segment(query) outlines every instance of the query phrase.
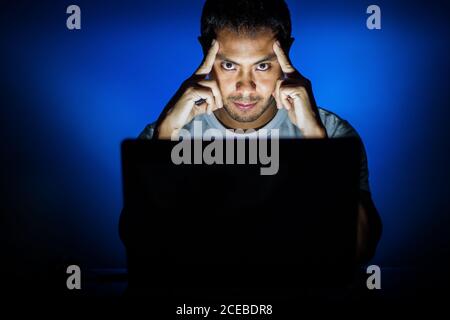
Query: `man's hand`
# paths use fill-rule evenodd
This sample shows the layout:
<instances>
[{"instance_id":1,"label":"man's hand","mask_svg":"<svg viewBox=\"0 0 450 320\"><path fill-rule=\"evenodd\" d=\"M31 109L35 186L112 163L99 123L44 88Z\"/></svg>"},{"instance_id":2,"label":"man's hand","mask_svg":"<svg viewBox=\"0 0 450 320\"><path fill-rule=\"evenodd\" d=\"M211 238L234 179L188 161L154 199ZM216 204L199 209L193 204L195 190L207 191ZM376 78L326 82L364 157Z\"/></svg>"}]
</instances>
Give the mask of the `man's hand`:
<instances>
[{"instance_id":1,"label":"man's hand","mask_svg":"<svg viewBox=\"0 0 450 320\"><path fill-rule=\"evenodd\" d=\"M211 71L219 48L218 42L214 40L206 56L198 69L190 78L185 81L165 108L157 122L156 133L158 139L170 139L173 135L177 138L181 128L192 120L196 116L200 114L206 113L210 114L214 111L223 107L223 102L217 82L214 80L207 80L206 78Z\"/></svg>"},{"instance_id":2,"label":"man's hand","mask_svg":"<svg viewBox=\"0 0 450 320\"><path fill-rule=\"evenodd\" d=\"M285 78L277 81L276 88L273 94L279 109L283 107L287 109L291 122L295 124L306 138L327 138L326 131L320 119L319 112L314 100L312 93L311 85L310 81L301 75L292 65L289 59L282 49L277 41L274 43L273 48Z\"/></svg>"}]
</instances>

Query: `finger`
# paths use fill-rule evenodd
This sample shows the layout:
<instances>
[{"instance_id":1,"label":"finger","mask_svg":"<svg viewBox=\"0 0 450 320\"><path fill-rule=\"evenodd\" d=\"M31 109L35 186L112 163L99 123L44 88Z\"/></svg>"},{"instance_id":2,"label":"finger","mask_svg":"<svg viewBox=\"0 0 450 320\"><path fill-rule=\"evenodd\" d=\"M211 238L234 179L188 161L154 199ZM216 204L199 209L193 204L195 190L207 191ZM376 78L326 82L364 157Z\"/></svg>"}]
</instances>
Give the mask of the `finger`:
<instances>
[{"instance_id":1,"label":"finger","mask_svg":"<svg viewBox=\"0 0 450 320\"><path fill-rule=\"evenodd\" d=\"M277 58L278 61L282 70L286 75L286 76L291 77L298 76L298 72L292 65L289 59L286 54L285 54L278 41L276 41L273 46L274 53L276 54Z\"/></svg>"},{"instance_id":2,"label":"finger","mask_svg":"<svg viewBox=\"0 0 450 320\"><path fill-rule=\"evenodd\" d=\"M223 102L222 98L217 82L214 80L201 80L203 81L199 81L198 84L211 89L214 96L214 98L216 102L217 108L222 108L223 106Z\"/></svg>"},{"instance_id":3,"label":"finger","mask_svg":"<svg viewBox=\"0 0 450 320\"><path fill-rule=\"evenodd\" d=\"M290 106L295 109L296 114L301 112L302 113L308 112L312 111L310 102L309 101L308 94L305 88L303 87L297 88L299 87L286 87L285 86L284 91L282 87L282 97L286 97L290 103Z\"/></svg>"},{"instance_id":4,"label":"finger","mask_svg":"<svg viewBox=\"0 0 450 320\"><path fill-rule=\"evenodd\" d=\"M206 102L206 109L203 111L209 114L218 109L219 109L217 101L212 89L208 87L199 85L198 83L199 88L201 88L201 92L203 92L202 96L206 97L202 98L203 102ZM196 103L196 105L200 105L198 104Z\"/></svg>"},{"instance_id":5,"label":"finger","mask_svg":"<svg viewBox=\"0 0 450 320\"><path fill-rule=\"evenodd\" d=\"M199 86L192 91L192 99L195 104L194 108L200 109L201 113L205 113L211 114L213 110L217 109L217 106L211 89L206 87L201 87ZM196 101L200 101L203 103L196 103Z\"/></svg>"},{"instance_id":6,"label":"finger","mask_svg":"<svg viewBox=\"0 0 450 320\"><path fill-rule=\"evenodd\" d=\"M290 96L289 91L285 88L280 88L280 98L283 106L288 110L290 110L292 107L292 99Z\"/></svg>"},{"instance_id":7,"label":"finger","mask_svg":"<svg viewBox=\"0 0 450 320\"><path fill-rule=\"evenodd\" d=\"M213 42L204 60L200 66L195 73L195 75L201 75L206 76L211 72L217 53L219 49L219 43L215 40L213 40Z\"/></svg>"}]
</instances>

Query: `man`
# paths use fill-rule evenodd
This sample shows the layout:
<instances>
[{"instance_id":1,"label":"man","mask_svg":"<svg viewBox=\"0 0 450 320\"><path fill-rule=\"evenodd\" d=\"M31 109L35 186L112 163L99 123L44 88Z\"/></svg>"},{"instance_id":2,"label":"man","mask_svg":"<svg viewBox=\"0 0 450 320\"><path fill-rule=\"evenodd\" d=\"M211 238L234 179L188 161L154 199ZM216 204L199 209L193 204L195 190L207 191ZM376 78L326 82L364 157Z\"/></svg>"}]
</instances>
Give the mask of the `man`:
<instances>
[{"instance_id":1,"label":"man","mask_svg":"<svg viewBox=\"0 0 450 320\"><path fill-rule=\"evenodd\" d=\"M317 107L310 82L299 73L291 63L288 54L292 43L290 13L284 0L239 0L231 2L224 0L207 0L204 6L201 21L201 35L199 39L206 57L192 77L186 80L164 109L156 123L147 126L141 134L141 138L177 139L181 129L189 130L196 139L193 122L200 121L204 129L214 128L223 131L234 129L268 129L279 129L280 138L315 138L360 137L350 124L333 113ZM360 179L360 196L358 212L357 249L357 261L365 262L373 256L381 234L381 221L372 200L369 186L366 154L362 147ZM243 133L232 133L238 135Z\"/></svg>"}]
</instances>

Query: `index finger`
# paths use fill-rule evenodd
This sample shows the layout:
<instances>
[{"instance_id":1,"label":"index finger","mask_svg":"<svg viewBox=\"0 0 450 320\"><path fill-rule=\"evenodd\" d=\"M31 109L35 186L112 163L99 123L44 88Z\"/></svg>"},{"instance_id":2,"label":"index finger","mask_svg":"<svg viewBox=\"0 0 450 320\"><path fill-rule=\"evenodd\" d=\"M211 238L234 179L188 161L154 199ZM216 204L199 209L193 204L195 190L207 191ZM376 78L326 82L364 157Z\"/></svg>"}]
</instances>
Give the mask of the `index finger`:
<instances>
[{"instance_id":1,"label":"index finger","mask_svg":"<svg viewBox=\"0 0 450 320\"><path fill-rule=\"evenodd\" d=\"M298 74L298 72L292 65L289 59L284 52L280 45L278 41L276 41L273 45L273 49L282 70L288 77L290 76L294 76Z\"/></svg>"},{"instance_id":2,"label":"index finger","mask_svg":"<svg viewBox=\"0 0 450 320\"><path fill-rule=\"evenodd\" d=\"M213 42L203 62L200 67L199 67L195 73L195 75L202 75L206 76L207 75L211 72L217 53L219 49L219 45L217 41L213 39Z\"/></svg>"}]
</instances>

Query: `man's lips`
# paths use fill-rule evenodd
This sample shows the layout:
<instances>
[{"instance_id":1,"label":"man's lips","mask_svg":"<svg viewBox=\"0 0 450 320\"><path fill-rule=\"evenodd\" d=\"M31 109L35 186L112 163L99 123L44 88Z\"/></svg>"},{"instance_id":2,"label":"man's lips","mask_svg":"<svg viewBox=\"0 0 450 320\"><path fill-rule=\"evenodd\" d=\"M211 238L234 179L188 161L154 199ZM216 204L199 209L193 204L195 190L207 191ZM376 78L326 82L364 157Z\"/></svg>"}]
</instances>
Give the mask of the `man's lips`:
<instances>
[{"instance_id":1,"label":"man's lips","mask_svg":"<svg viewBox=\"0 0 450 320\"><path fill-rule=\"evenodd\" d=\"M239 109L244 110L248 110L252 108L256 105L256 101L255 103L242 103L234 102L234 103Z\"/></svg>"}]
</instances>

